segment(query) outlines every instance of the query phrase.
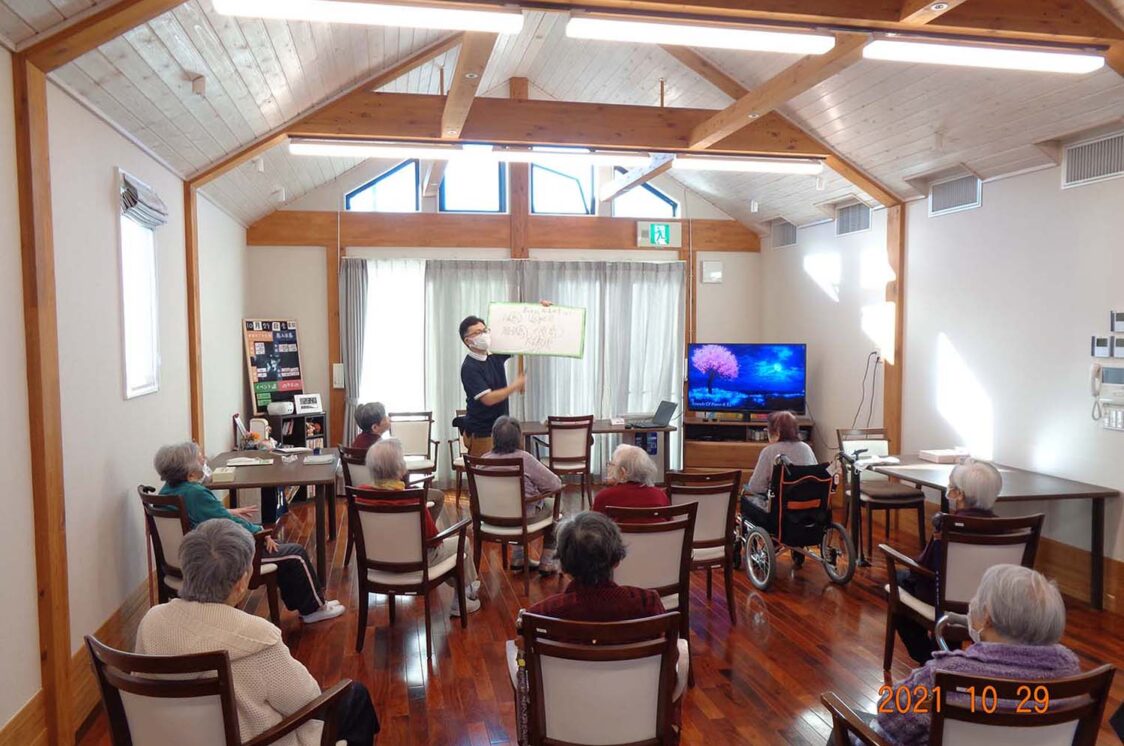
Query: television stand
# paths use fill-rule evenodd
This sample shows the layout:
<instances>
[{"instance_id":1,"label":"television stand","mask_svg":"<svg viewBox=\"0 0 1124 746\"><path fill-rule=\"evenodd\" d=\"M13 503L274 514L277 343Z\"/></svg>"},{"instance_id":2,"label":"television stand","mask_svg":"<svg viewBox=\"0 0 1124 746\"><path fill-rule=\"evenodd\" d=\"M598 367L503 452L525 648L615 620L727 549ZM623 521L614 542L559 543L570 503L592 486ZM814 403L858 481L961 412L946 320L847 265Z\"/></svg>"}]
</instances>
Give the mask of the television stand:
<instances>
[{"instance_id":1,"label":"television stand","mask_svg":"<svg viewBox=\"0 0 1124 746\"><path fill-rule=\"evenodd\" d=\"M738 419L705 419L698 413L688 413L683 420L683 466L688 471L743 470L743 480L747 480L755 467L761 451L769 444L767 438L767 415L743 415ZM798 425L803 440L811 445L813 432L813 421L805 416L797 416Z\"/></svg>"}]
</instances>

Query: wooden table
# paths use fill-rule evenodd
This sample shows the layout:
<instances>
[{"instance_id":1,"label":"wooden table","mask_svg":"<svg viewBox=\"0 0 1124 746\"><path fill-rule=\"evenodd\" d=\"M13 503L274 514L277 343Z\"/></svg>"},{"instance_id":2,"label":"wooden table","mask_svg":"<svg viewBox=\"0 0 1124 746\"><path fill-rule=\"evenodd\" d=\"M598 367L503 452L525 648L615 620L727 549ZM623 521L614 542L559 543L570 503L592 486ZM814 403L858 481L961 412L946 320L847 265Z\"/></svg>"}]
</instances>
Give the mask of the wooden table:
<instances>
[{"instance_id":1,"label":"wooden table","mask_svg":"<svg viewBox=\"0 0 1124 746\"><path fill-rule=\"evenodd\" d=\"M1091 536L1091 576L1090 603L1097 609L1103 609L1105 499L1117 497L1120 491L1111 488L1083 483L1058 477L997 464L1004 482L997 502L1016 502L1074 500L1090 500L1092 505ZM941 511L948 512L947 494L950 474L956 464L937 464L922 460L914 454L897 456L901 463L872 466L873 471L913 484L938 490L941 494Z\"/></svg>"},{"instance_id":2,"label":"wooden table","mask_svg":"<svg viewBox=\"0 0 1124 746\"><path fill-rule=\"evenodd\" d=\"M327 564L326 541L336 539L336 513L335 502L336 470L339 462L337 449L323 449L322 454L332 455L335 459L329 464L304 465L303 460L307 454L296 454L296 459L290 463L282 463L281 454L263 451L235 451L223 453L210 460L211 468L225 466L229 460L240 457L271 458L273 463L269 465L235 467L235 478L232 482L215 483L210 486L215 489L226 489L230 491L232 508L238 506L238 490L249 489L273 489L294 486L315 486L325 488L315 490L315 504L316 566L322 582L327 582L329 568ZM326 524L329 537L325 537ZM307 490L311 497L313 490ZM328 514L325 518L325 506Z\"/></svg>"},{"instance_id":3,"label":"wooden table","mask_svg":"<svg viewBox=\"0 0 1124 746\"><path fill-rule=\"evenodd\" d=\"M666 472L670 470L670 441L669 434L677 431L678 427L670 425L663 427L638 427L630 428L625 425L614 425L610 420L601 419L593 421L593 435L620 435L624 436L646 434L655 432L660 434L660 445L659 449L663 456L657 464L659 471L658 481L662 482ZM522 424L522 430L527 443L527 450L533 452L530 446L530 438L535 437L540 437L548 435L548 429L545 423L527 421ZM632 437L628 439L635 445L636 438Z\"/></svg>"}]
</instances>

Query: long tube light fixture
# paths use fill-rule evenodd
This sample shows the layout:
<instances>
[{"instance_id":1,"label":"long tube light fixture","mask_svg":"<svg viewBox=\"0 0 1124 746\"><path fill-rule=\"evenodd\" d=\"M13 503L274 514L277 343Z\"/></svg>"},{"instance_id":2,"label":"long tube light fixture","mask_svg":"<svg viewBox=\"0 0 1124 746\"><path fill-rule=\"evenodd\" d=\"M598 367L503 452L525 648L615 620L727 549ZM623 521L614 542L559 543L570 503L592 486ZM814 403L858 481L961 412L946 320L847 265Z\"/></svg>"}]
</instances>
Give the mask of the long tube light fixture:
<instances>
[{"instance_id":1,"label":"long tube light fixture","mask_svg":"<svg viewBox=\"0 0 1124 746\"><path fill-rule=\"evenodd\" d=\"M476 161L570 165L637 167L646 165L651 161L648 154L634 152L572 151L511 150L495 149L485 145L472 145L468 147L400 143L294 139L289 142L290 153L297 155L354 158L441 160L452 162ZM787 158L702 156L682 155L675 158L673 170L771 173L805 175L819 175L823 169L823 161L816 159Z\"/></svg>"},{"instance_id":2,"label":"long tube light fixture","mask_svg":"<svg viewBox=\"0 0 1124 746\"><path fill-rule=\"evenodd\" d=\"M665 22L627 18L598 16L575 13L567 23L566 35L571 38L638 43L693 46L748 51L774 52L807 55L824 54L835 46L835 37L829 34L775 30L682 22Z\"/></svg>"},{"instance_id":3,"label":"long tube light fixture","mask_svg":"<svg viewBox=\"0 0 1124 746\"><path fill-rule=\"evenodd\" d=\"M504 34L516 34L522 30L523 16L521 10L484 10L445 6L407 5L339 0L213 0L215 12L226 15L347 24L355 24L449 30L477 31Z\"/></svg>"},{"instance_id":4,"label":"long tube light fixture","mask_svg":"<svg viewBox=\"0 0 1124 746\"><path fill-rule=\"evenodd\" d=\"M975 44L965 41L928 40L921 38L878 38L866 45L863 50L864 58L869 59L955 66L1077 74L1089 73L1104 67L1104 56L1086 51L1049 47L1031 47L1008 44Z\"/></svg>"}]
</instances>

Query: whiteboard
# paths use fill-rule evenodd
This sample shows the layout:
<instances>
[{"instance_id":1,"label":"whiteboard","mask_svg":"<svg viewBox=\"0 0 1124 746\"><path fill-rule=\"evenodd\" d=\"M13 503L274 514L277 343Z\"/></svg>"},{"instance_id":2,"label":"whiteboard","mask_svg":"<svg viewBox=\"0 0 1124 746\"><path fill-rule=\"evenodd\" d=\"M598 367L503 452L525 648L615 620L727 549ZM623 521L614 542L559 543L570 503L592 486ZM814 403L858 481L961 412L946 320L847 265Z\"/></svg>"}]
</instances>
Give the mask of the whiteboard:
<instances>
[{"instance_id":1,"label":"whiteboard","mask_svg":"<svg viewBox=\"0 0 1124 746\"><path fill-rule=\"evenodd\" d=\"M489 308L488 324L491 336L491 351L500 354L516 354L581 358L584 352L585 324L585 308L516 303L492 303Z\"/></svg>"}]
</instances>

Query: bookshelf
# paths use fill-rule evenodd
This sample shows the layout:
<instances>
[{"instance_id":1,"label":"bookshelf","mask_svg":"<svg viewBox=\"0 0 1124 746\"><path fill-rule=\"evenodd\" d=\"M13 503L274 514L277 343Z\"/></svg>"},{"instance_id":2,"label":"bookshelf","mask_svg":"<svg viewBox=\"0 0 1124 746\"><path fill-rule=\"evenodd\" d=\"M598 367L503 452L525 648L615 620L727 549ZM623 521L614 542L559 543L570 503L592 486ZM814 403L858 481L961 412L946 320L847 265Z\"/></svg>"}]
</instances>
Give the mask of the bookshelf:
<instances>
[{"instance_id":1,"label":"bookshelf","mask_svg":"<svg viewBox=\"0 0 1124 746\"><path fill-rule=\"evenodd\" d=\"M280 445L285 446L307 447L311 449L328 447L328 413L321 412L317 413L278 415L269 415L270 432Z\"/></svg>"}]
</instances>

